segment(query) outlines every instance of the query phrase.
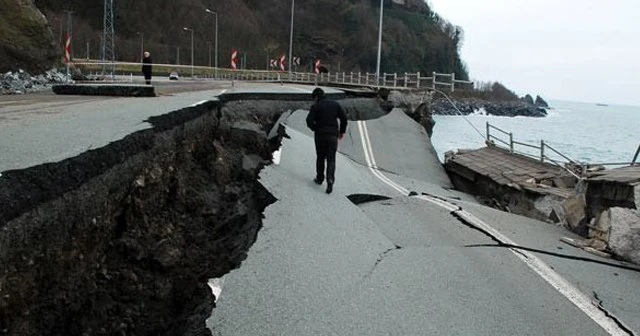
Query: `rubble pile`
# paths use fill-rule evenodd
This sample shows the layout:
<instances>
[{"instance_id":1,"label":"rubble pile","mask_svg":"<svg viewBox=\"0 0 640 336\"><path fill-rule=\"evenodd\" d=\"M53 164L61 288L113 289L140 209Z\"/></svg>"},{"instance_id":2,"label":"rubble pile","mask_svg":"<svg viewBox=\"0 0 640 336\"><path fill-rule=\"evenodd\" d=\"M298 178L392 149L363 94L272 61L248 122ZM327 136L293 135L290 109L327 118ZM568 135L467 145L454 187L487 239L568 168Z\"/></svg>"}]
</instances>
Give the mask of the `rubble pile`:
<instances>
[{"instance_id":1,"label":"rubble pile","mask_svg":"<svg viewBox=\"0 0 640 336\"><path fill-rule=\"evenodd\" d=\"M53 69L43 74L37 75L32 75L21 69L15 72L7 72L3 74L0 74L0 95L17 94L22 94L50 90L52 85L57 84L70 82L70 77L56 69Z\"/></svg>"}]
</instances>

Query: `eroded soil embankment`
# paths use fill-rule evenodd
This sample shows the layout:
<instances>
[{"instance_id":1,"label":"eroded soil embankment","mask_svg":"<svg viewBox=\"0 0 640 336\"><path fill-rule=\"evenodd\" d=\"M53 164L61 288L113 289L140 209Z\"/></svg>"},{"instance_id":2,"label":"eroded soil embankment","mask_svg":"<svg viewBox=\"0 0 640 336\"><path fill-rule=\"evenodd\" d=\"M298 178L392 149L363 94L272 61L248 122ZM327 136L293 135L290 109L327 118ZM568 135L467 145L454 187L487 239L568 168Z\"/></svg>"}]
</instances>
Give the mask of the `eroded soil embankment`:
<instances>
[{"instance_id":1,"label":"eroded soil embankment","mask_svg":"<svg viewBox=\"0 0 640 336\"><path fill-rule=\"evenodd\" d=\"M257 181L257 174L278 144L267 140L265 130L276 115L242 116L255 123L254 130L235 127L221 112L218 104L208 104L183 110L151 120L154 128L136 133L108 146L59 163L39 166L22 171L5 172L0 180L0 201L2 205L2 231L0 235L0 334L23 335L167 335L207 334L204 322L215 303L206 283L208 278L221 276L240 264L259 230L263 208L275 200Z\"/></svg>"},{"instance_id":2,"label":"eroded soil embankment","mask_svg":"<svg viewBox=\"0 0 640 336\"><path fill-rule=\"evenodd\" d=\"M152 129L137 132L109 145L57 163L47 164L23 170L3 172L0 184L0 335L209 335L204 323L214 305L214 299L206 283L208 279L218 277L239 266L256 238L264 208L276 200L258 183L258 173L278 146L280 138L267 139L267 133L283 111L309 107L310 102L262 101L228 101L224 103L212 102L151 119ZM371 118L384 114L373 100L363 101L354 100L343 102L354 117ZM364 113L358 112L357 106L365 106Z\"/></svg>"}]
</instances>

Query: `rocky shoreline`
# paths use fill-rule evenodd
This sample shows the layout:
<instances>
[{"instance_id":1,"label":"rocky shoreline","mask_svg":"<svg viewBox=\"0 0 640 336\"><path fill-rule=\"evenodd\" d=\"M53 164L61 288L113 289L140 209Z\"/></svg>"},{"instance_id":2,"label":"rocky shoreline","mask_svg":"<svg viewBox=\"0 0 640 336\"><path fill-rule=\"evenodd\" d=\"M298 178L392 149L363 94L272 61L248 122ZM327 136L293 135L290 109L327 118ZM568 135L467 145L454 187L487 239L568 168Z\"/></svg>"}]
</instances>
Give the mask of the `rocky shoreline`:
<instances>
[{"instance_id":1,"label":"rocky shoreline","mask_svg":"<svg viewBox=\"0 0 640 336\"><path fill-rule=\"evenodd\" d=\"M507 116L545 117L547 114L547 109L541 105L530 103L524 99L512 101L490 101L474 98L462 98L454 99L455 107L447 100L443 98L439 98L432 101L431 106L432 113L436 115L457 115L461 113L467 115L479 113L484 115Z\"/></svg>"}]
</instances>

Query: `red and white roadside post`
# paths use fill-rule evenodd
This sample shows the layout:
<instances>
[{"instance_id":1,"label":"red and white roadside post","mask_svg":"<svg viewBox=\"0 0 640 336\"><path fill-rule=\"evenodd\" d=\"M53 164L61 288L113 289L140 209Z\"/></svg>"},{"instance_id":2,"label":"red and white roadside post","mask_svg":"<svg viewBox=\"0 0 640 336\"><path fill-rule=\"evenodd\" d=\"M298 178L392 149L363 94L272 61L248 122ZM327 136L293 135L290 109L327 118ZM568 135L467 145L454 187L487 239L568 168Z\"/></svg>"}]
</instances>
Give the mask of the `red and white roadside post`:
<instances>
[{"instance_id":1,"label":"red and white roadside post","mask_svg":"<svg viewBox=\"0 0 640 336\"><path fill-rule=\"evenodd\" d=\"M64 63L66 64L67 76L70 76L70 72L71 54L71 35L67 35L65 42L64 53Z\"/></svg>"},{"instance_id":2,"label":"red and white roadside post","mask_svg":"<svg viewBox=\"0 0 640 336\"><path fill-rule=\"evenodd\" d=\"M237 65L238 59L237 57L238 51L234 49L231 54L231 60L230 65L231 63L231 69L235 70L237 69Z\"/></svg>"}]
</instances>

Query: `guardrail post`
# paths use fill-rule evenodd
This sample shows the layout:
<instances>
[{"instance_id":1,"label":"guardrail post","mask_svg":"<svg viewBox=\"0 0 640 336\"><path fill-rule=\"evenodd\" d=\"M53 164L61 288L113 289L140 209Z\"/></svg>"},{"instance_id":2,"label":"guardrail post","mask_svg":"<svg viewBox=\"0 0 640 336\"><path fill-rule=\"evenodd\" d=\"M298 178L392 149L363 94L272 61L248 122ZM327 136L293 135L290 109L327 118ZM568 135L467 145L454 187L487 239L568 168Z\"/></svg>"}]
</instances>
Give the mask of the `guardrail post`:
<instances>
[{"instance_id":1,"label":"guardrail post","mask_svg":"<svg viewBox=\"0 0 640 336\"><path fill-rule=\"evenodd\" d=\"M404 76L404 87L407 88L408 82L408 75L405 71Z\"/></svg>"},{"instance_id":2,"label":"guardrail post","mask_svg":"<svg viewBox=\"0 0 640 336\"><path fill-rule=\"evenodd\" d=\"M489 122L486 122L486 141L489 142L490 142L490 126Z\"/></svg>"},{"instance_id":3,"label":"guardrail post","mask_svg":"<svg viewBox=\"0 0 640 336\"><path fill-rule=\"evenodd\" d=\"M397 73L394 73L394 88L397 87Z\"/></svg>"},{"instance_id":4,"label":"guardrail post","mask_svg":"<svg viewBox=\"0 0 640 336\"><path fill-rule=\"evenodd\" d=\"M455 73L452 73L451 76L451 90L452 94L454 92L455 80Z\"/></svg>"},{"instance_id":5,"label":"guardrail post","mask_svg":"<svg viewBox=\"0 0 640 336\"><path fill-rule=\"evenodd\" d=\"M512 154L514 153L514 149L513 134L511 131L509 134L509 136L510 142L509 140L510 146L510 153Z\"/></svg>"},{"instance_id":6,"label":"guardrail post","mask_svg":"<svg viewBox=\"0 0 640 336\"><path fill-rule=\"evenodd\" d=\"M432 74L433 78L432 76L432 89L435 90L436 88L436 74L435 70Z\"/></svg>"},{"instance_id":7,"label":"guardrail post","mask_svg":"<svg viewBox=\"0 0 640 336\"><path fill-rule=\"evenodd\" d=\"M545 144L544 140L541 140L541 151L540 162L544 163L545 154L544 153Z\"/></svg>"},{"instance_id":8,"label":"guardrail post","mask_svg":"<svg viewBox=\"0 0 640 336\"><path fill-rule=\"evenodd\" d=\"M420 88L420 72L417 72L416 87L416 88Z\"/></svg>"},{"instance_id":9,"label":"guardrail post","mask_svg":"<svg viewBox=\"0 0 640 336\"><path fill-rule=\"evenodd\" d=\"M631 163L631 166L634 166L638 157L640 153L640 145L639 145L637 150L636 151L636 152Z\"/></svg>"}]
</instances>

